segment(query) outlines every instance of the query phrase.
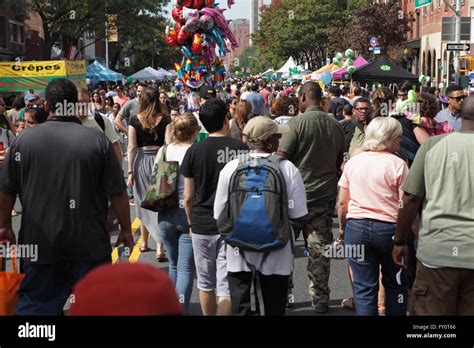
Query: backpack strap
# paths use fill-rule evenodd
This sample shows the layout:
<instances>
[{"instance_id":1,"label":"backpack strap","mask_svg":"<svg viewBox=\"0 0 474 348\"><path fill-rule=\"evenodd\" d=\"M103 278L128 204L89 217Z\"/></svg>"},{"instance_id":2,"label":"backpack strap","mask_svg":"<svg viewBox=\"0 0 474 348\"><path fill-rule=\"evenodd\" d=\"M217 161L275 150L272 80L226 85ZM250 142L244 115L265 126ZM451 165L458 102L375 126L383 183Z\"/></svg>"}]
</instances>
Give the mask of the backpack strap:
<instances>
[{"instance_id":1,"label":"backpack strap","mask_svg":"<svg viewBox=\"0 0 474 348\"><path fill-rule=\"evenodd\" d=\"M239 247L239 251L247 266L252 270L251 287L251 310L256 310L255 305L257 302L259 306L259 311L261 316L265 316L265 311L263 295L260 277L259 279L258 273L261 269L263 264L270 253L271 252L264 252L262 259L258 268L247 261L245 257L245 252Z\"/></svg>"},{"instance_id":2,"label":"backpack strap","mask_svg":"<svg viewBox=\"0 0 474 348\"><path fill-rule=\"evenodd\" d=\"M98 125L99 125L103 132L105 132L105 122L102 116L98 112L94 112L94 118Z\"/></svg>"},{"instance_id":3,"label":"backpack strap","mask_svg":"<svg viewBox=\"0 0 474 348\"><path fill-rule=\"evenodd\" d=\"M277 167L280 178L282 190L284 193L281 198L282 199L282 204L287 204L287 200L288 200L286 188L286 183L280 169L280 163L284 160L285 160L283 157L271 154L267 159L271 162L274 163ZM290 223L290 227L292 235L290 237L290 241L293 254L294 254L295 248L294 236L293 229Z\"/></svg>"},{"instance_id":4,"label":"backpack strap","mask_svg":"<svg viewBox=\"0 0 474 348\"><path fill-rule=\"evenodd\" d=\"M166 160L166 153L168 145L169 144L165 144L161 149L162 149L160 160L160 162L166 162L167 158Z\"/></svg>"}]
</instances>

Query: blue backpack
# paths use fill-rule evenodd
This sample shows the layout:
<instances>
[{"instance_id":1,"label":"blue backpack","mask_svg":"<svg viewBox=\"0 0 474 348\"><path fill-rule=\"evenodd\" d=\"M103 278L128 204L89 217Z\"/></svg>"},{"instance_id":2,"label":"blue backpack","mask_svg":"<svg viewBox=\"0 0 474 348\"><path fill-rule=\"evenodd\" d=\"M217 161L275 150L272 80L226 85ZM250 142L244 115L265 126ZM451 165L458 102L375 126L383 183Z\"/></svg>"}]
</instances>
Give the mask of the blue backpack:
<instances>
[{"instance_id":1,"label":"blue backpack","mask_svg":"<svg viewBox=\"0 0 474 348\"><path fill-rule=\"evenodd\" d=\"M288 215L288 204L285 180L281 174L279 165L283 158L272 155L265 158L257 158L240 157L238 167L231 177L229 185L228 198L225 208L217 220L219 232L227 244L233 247L237 247L242 251L252 251L268 253L274 250L283 248L291 239L291 228Z\"/></svg>"}]
</instances>

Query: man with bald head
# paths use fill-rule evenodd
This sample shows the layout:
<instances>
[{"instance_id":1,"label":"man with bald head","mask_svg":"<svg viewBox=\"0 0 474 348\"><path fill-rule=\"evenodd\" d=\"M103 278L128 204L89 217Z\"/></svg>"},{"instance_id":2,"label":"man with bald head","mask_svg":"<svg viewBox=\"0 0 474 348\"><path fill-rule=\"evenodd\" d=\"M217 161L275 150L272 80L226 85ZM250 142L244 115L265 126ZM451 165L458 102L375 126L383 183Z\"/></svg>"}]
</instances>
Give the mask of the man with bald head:
<instances>
[{"instance_id":1,"label":"man with bald head","mask_svg":"<svg viewBox=\"0 0 474 348\"><path fill-rule=\"evenodd\" d=\"M319 85L312 81L304 83L299 94L299 108L302 114L293 118L288 124L290 131L284 134L279 147L279 154L293 162L300 172L303 178L306 190L309 215L303 230L309 248L308 275L311 281L310 290L312 297L312 306L317 313L324 313L328 312L329 292L330 259L325 256L325 249L333 242L332 225L332 219L336 201L338 180L343 159L344 133L338 122L321 108L322 91Z\"/></svg>"},{"instance_id":2,"label":"man with bald head","mask_svg":"<svg viewBox=\"0 0 474 348\"><path fill-rule=\"evenodd\" d=\"M460 132L431 137L418 150L408 176L402 188L404 192L403 203L398 215L397 227L392 254L394 261L401 266L406 266L407 256L406 238L419 209L423 205L422 218L422 227L419 233L417 255L417 271L409 307L411 315L474 315L474 192L473 188L474 178L474 95L464 101L461 111L462 123Z\"/></svg>"}]
</instances>

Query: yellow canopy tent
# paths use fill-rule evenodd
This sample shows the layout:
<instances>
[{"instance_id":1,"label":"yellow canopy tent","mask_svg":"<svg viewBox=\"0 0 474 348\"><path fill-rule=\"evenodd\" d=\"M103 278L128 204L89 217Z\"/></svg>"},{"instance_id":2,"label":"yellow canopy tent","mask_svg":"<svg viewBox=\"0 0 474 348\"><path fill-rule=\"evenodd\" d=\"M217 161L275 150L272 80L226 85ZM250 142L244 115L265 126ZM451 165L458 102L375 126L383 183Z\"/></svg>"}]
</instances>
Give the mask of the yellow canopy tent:
<instances>
[{"instance_id":1,"label":"yellow canopy tent","mask_svg":"<svg viewBox=\"0 0 474 348\"><path fill-rule=\"evenodd\" d=\"M326 71L330 71L328 72L332 73L337 70L341 68L340 67L332 63L330 64L328 64L315 71L310 74L306 75L304 78L305 81L312 80L317 80L320 78L321 74L325 72Z\"/></svg>"},{"instance_id":2,"label":"yellow canopy tent","mask_svg":"<svg viewBox=\"0 0 474 348\"><path fill-rule=\"evenodd\" d=\"M76 84L76 86L86 87L86 61L67 61L61 60L59 61L28 61L6 62L0 62L0 92L24 92L33 89L36 91L43 91L51 80L57 78L67 78Z\"/></svg>"}]
</instances>

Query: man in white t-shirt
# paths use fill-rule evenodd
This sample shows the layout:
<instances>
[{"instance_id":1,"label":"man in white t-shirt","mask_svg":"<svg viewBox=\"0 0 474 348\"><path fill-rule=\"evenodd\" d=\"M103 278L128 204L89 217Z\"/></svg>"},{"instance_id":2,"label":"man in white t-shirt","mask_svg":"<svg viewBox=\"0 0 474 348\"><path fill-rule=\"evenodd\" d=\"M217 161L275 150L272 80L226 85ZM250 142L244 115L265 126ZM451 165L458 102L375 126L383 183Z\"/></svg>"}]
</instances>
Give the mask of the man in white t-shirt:
<instances>
[{"instance_id":1,"label":"man in white t-shirt","mask_svg":"<svg viewBox=\"0 0 474 348\"><path fill-rule=\"evenodd\" d=\"M103 121L102 126L96 121L94 113L90 109L86 110L82 110L82 108L79 108L80 114L78 116L83 125L90 128L94 128L103 132L113 145L114 150L117 156L117 158L120 164L122 163L122 153L119 141L119 138L110 120L105 115L99 114ZM84 89L78 89L78 102L81 106L87 105L90 99L90 95L88 91Z\"/></svg>"},{"instance_id":2,"label":"man in white t-shirt","mask_svg":"<svg viewBox=\"0 0 474 348\"><path fill-rule=\"evenodd\" d=\"M252 282L252 274L248 264L256 267L261 286L262 295L265 306L265 315L285 315L289 275L293 272L293 265L294 257L293 253L294 236L290 236L293 240L288 242L283 248L270 252L266 258L262 261L264 253L258 252L245 252L245 261L238 248L227 245L227 268L233 315L250 315L251 309L250 293ZM254 158L267 157L278 150L279 142L282 133L288 130L287 126L278 126L269 117L259 116L249 121L243 131L244 141L251 149L250 156ZM303 181L298 169L289 160L281 160L280 165L280 171L286 184L288 207L288 217L295 229L302 226L308 213L306 202L306 194ZM220 173L214 205L214 218L218 219L225 208L228 197L230 179L239 165L239 158L227 164Z\"/></svg>"}]
</instances>

